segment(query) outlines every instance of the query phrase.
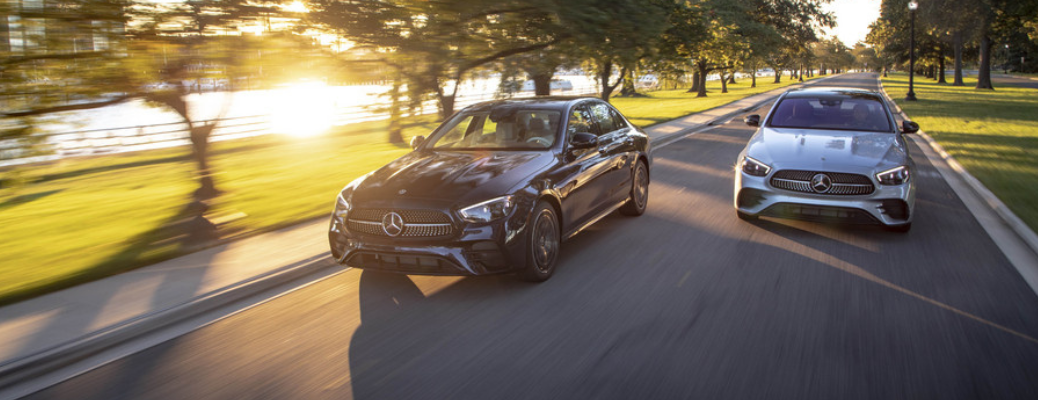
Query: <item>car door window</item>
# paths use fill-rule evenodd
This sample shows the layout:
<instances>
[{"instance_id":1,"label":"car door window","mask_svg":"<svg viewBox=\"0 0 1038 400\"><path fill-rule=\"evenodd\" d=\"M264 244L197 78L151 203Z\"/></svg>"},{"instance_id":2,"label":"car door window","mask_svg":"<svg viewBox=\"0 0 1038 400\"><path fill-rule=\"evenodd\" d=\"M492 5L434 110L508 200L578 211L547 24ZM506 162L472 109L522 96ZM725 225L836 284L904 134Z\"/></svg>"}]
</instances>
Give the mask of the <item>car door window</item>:
<instances>
[{"instance_id":1,"label":"car door window","mask_svg":"<svg viewBox=\"0 0 1038 400\"><path fill-rule=\"evenodd\" d=\"M597 124L602 134L605 135L618 129L616 122L615 122L611 113L611 109L606 103L593 103L590 107L592 117Z\"/></svg>"},{"instance_id":2,"label":"car door window","mask_svg":"<svg viewBox=\"0 0 1038 400\"><path fill-rule=\"evenodd\" d=\"M583 104L574 107L570 113L567 124L567 138L571 138L575 134L579 132L585 132L594 134L598 134L593 126L593 119L590 113Z\"/></svg>"},{"instance_id":3,"label":"car door window","mask_svg":"<svg viewBox=\"0 0 1038 400\"><path fill-rule=\"evenodd\" d=\"M615 125L618 129L627 128L628 124L622 115L617 111L610 106L610 113L614 121Z\"/></svg>"}]
</instances>

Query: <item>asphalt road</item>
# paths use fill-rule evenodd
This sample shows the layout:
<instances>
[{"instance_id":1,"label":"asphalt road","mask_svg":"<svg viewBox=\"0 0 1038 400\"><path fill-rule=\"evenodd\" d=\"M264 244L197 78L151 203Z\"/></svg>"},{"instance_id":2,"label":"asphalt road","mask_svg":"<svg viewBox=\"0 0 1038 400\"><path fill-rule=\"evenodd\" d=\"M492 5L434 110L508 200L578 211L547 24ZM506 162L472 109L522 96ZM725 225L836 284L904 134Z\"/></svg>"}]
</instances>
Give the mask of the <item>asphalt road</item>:
<instances>
[{"instance_id":1,"label":"asphalt road","mask_svg":"<svg viewBox=\"0 0 1038 400\"><path fill-rule=\"evenodd\" d=\"M738 219L732 206L733 164L753 129L735 122L679 141L656 152L647 214L636 218L611 215L564 245L560 270L544 284L520 283L508 277L409 277L351 270L181 337L117 361L31 396L35 399L439 399L720 398L873 399L1036 399L1038 388L1038 299L914 144L912 151L919 167L917 216L911 233L890 233L877 227L837 226L764 218L751 224ZM875 87L869 75L852 75L827 82L832 85Z\"/></svg>"},{"instance_id":2,"label":"asphalt road","mask_svg":"<svg viewBox=\"0 0 1038 400\"><path fill-rule=\"evenodd\" d=\"M1038 89L1038 80L1031 79L999 74L993 74L992 79L995 84L1006 85L1011 85L1028 88Z\"/></svg>"}]
</instances>

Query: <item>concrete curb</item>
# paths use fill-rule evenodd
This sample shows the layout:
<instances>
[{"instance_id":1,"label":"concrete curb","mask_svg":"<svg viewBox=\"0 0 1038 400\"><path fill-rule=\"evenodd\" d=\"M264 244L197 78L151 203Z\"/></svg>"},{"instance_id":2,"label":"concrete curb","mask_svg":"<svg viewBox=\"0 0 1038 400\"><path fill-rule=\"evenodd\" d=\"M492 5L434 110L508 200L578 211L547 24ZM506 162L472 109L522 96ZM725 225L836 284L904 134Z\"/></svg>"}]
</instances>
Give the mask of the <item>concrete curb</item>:
<instances>
[{"instance_id":1,"label":"concrete curb","mask_svg":"<svg viewBox=\"0 0 1038 400\"><path fill-rule=\"evenodd\" d=\"M917 134L948 164L980 199L997 214L1002 221L1027 245L1034 254L1038 255L1038 235L1018 217L995 195L970 173L948 153L944 150L942 146L921 129ZM906 120L910 120L903 110L893 100L885 90L881 78L877 76L877 82L884 96L902 118Z\"/></svg>"},{"instance_id":2,"label":"concrete curb","mask_svg":"<svg viewBox=\"0 0 1038 400\"><path fill-rule=\"evenodd\" d=\"M103 352L131 339L138 337L212 310L328 268L338 267L333 263L323 263L319 261L327 258L327 254L320 254L270 272L193 299L188 302L162 310L154 311L116 325L89 334L38 353L10 361L0 365L0 394L21 383L34 379L61 367Z\"/></svg>"}]
</instances>

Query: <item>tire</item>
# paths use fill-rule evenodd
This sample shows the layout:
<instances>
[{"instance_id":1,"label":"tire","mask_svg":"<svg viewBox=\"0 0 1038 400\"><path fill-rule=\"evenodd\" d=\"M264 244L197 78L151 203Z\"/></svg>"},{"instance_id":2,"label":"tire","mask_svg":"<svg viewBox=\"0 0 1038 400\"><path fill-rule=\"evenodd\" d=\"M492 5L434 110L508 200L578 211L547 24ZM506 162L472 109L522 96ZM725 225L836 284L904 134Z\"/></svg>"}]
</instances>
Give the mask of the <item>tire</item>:
<instances>
[{"instance_id":1,"label":"tire","mask_svg":"<svg viewBox=\"0 0 1038 400\"><path fill-rule=\"evenodd\" d=\"M884 228L889 231L901 233L908 233L911 228L912 224L910 221L909 223L897 225L888 225Z\"/></svg>"},{"instance_id":2,"label":"tire","mask_svg":"<svg viewBox=\"0 0 1038 400\"><path fill-rule=\"evenodd\" d=\"M561 233L559 227L559 219L553 207L549 204L542 201L537 204L531 217L527 232L527 263L518 275L519 279L531 282L543 282L551 277L557 266L561 248Z\"/></svg>"},{"instance_id":3,"label":"tire","mask_svg":"<svg viewBox=\"0 0 1038 400\"><path fill-rule=\"evenodd\" d=\"M756 221L758 218L758 216L745 213L738 210L736 210L737 215L739 219L746 221Z\"/></svg>"},{"instance_id":4,"label":"tire","mask_svg":"<svg viewBox=\"0 0 1038 400\"><path fill-rule=\"evenodd\" d=\"M636 164L634 171L632 173L632 185L630 195L628 200L620 209L621 214L632 216L639 216L645 213L647 205L649 193L649 180L648 169L645 163L639 160Z\"/></svg>"}]
</instances>

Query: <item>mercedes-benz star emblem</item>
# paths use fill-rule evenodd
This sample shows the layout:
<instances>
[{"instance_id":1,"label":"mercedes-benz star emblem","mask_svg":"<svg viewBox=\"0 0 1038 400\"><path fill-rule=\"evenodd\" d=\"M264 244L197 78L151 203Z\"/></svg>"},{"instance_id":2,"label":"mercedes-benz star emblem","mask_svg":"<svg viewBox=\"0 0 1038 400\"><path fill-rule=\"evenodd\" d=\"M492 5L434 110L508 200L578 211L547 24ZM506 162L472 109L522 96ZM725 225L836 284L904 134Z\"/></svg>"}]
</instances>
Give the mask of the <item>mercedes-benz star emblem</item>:
<instances>
[{"instance_id":1,"label":"mercedes-benz star emblem","mask_svg":"<svg viewBox=\"0 0 1038 400\"><path fill-rule=\"evenodd\" d=\"M401 234L404 229L404 222L401 216L395 212L390 212L385 215L382 220L382 229L389 237L395 237Z\"/></svg>"},{"instance_id":2,"label":"mercedes-benz star emblem","mask_svg":"<svg viewBox=\"0 0 1038 400\"><path fill-rule=\"evenodd\" d=\"M828 175L819 173L813 176L810 182L811 187L815 192L820 193L825 193L829 191L832 187L832 183L831 179Z\"/></svg>"}]
</instances>

